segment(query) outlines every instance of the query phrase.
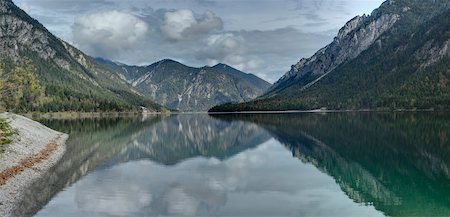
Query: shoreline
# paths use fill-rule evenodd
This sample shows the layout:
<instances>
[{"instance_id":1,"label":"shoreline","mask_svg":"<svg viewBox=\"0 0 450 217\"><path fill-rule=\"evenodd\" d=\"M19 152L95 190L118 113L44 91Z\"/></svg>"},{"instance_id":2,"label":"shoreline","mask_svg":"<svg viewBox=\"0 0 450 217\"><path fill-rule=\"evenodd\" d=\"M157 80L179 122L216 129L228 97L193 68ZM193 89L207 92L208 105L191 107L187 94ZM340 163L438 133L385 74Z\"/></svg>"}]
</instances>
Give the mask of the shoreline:
<instances>
[{"instance_id":1,"label":"shoreline","mask_svg":"<svg viewBox=\"0 0 450 217\"><path fill-rule=\"evenodd\" d=\"M138 112L52 112L48 113L24 113L19 115L32 119L38 118L53 119L68 119L75 118L73 119L84 118L89 118L118 117L131 117L139 115L159 115L166 114L166 112L150 112L146 113Z\"/></svg>"},{"instance_id":2,"label":"shoreline","mask_svg":"<svg viewBox=\"0 0 450 217\"><path fill-rule=\"evenodd\" d=\"M236 114L283 114L304 113L342 113L363 112L386 113L412 112L448 112L448 110L444 110L424 109L408 109L386 110L367 109L341 110L333 110L321 109L317 109L315 110L297 110L275 111L247 111L215 112L208 112L208 114L215 115Z\"/></svg>"},{"instance_id":3,"label":"shoreline","mask_svg":"<svg viewBox=\"0 0 450 217\"><path fill-rule=\"evenodd\" d=\"M68 138L67 134L61 133L53 130L39 123L28 118L10 113L0 113L0 117L6 119L10 124L11 128L17 131L17 134L13 136L13 142L5 147L5 153L0 155L0 216L16 216L12 212L17 208L18 204L23 199L25 190L36 180L40 178L47 171L58 162L65 152L66 148L65 143Z\"/></svg>"},{"instance_id":4,"label":"shoreline","mask_svg":"<svg viewBox=\"0 0 450 217\"><path fill-rule=\"evenodd\" d=\"M291 110L279 111L275 110L271 111L237 111L219 112L197 111L187 111L185 112L181 111L159 112L148 112L144 113L140 112L61 112L39 113L27 113L19 114L25 117L32 119L68 119L91 118L105 118L128 117L144 116L159 115L174 115L197 114L210 114L214 115L227 114L278 114L301 113L340 113L363 112L388 113L409 112L449 112L450 110L422 109L398 109L394 110L372 109L346 109L342 110L326 109L315 109L313 110Z\"/></svg>"}]
</instances>

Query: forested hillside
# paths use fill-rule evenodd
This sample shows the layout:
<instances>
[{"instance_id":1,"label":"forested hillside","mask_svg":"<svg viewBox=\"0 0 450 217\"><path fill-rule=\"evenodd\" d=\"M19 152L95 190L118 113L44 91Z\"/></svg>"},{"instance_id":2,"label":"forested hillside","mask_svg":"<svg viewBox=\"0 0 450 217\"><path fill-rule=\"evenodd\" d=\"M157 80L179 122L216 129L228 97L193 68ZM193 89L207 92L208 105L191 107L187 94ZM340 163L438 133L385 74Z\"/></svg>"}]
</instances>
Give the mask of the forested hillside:
<instances>
[{"instance_id":1,"label":"forested hillside","mask_svg":"<svg viewBox=\"0 0 450 217\"><path fill-rule=\"evenodd\" d=\"M443 0L428 0L424 1L412 0L388 0L370 16L364 17L356 26L347 24L333 43L320 51L311 59L302 60L289 72L273 86L267 94L251 102L235 105L229 104L213 108L211 111L279 110L292 110L315 109L325 107L329 109L380 109L384 110L401 109L450 109L450 2ZM346 59L336 66L331 63L322 62L322 59L337 61L336 56L352 50L359 55L347 54ZM356 40L371 42L367 48L362 50L351 46L360 45ZM379 30L382 25L387 25L385 31L376 38L371 30ZM396 17L394 23L386 21L386 17ZM372 28L373 24L379 28Z\"/></svg>"},{"instance_id":2,"label":"forested hillside","mask_svg":"<svg viewBox=\"0 0 450 217\"><path fill-rule=\"evenodd\" d=\"M20 112L40 111L44 112L67 111L122 111L139 110L141 106L153 111L160 111L162 107L151 101L118 77L115 73L100 65L92 58L51 34L47 29L19 8L10 0L1 0L0 6L0 107L9 111Z\"/></svg>"}]
</instances>

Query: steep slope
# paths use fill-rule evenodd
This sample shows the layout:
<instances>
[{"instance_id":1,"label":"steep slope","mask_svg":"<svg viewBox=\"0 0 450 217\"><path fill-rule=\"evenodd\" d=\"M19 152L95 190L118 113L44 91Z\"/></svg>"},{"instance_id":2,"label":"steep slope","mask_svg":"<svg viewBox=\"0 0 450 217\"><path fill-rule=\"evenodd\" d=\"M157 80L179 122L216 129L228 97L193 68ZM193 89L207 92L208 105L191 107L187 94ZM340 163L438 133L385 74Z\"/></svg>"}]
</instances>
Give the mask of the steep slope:
<instances>
[{"instance_id":1,"label":"steep slope","mask_svg":"<svg viewBox=\"0 0 450 217\"><path fill-rule=\"evenodd\" d=\"M150 97L157 102L170 108L185 111L206 111L213 106L230 102L244 102L255 98L263 94L269 86L269 83L251 74L244 73L223 64L212 67L208 67L196 68L187 66L172 60L163 60L147 66L129 66L103 59L96 59L102 64L117 73L121 78L146 95Z\"/></svg>"},{"instance_id":2,"label":"steep slope","mask_svg":"<svg viewBox=\"0 0 450 217\"><path fill-rule=\"evenodd\" d=\"M159 110L163 108L149 100L121 79L113 72L99 64L95 60L53 35L42 25L19 8L10 0L0 0L0 94L1 98L0 106L8 110L20 112L37 111L112 111L137 110L142 105L151 110Z\"/></svg>"},{"instance_id":3,"label":"steep slope","mask_svg":"<svg viewBox=\"0 0 450 217\"><path fill-rule=\"evenodd\" d=\"M448 82L450 75L450 3L446 0L390 0L385 2L369 16L356 17L350 21L340 30L338 35L331 44L317 52L313 57L301 60L287 73L280 80L275 83L265 95L251 102L238 105L227 105L216 107L211 111L271 110L313 109L323 107L331 109L353 109L370 108L374 109L425 108L450 108L450 88Z\"/></svg>"},{"instance_id":4,"label":"steep slope","mask_svg":"<svg viewBox=\"0 0 450 217\"><path fill-rule=\"evenodd\" d=\"M222 72L227 73L232 76L236 78L244 80L255 86L260 89L265 91L271 86L271 84L264 80L258 77L253 74L247 73L245 73L225 64L220 63L216 65L212 67L212 68Z\"/></svg>"}]
</instances>

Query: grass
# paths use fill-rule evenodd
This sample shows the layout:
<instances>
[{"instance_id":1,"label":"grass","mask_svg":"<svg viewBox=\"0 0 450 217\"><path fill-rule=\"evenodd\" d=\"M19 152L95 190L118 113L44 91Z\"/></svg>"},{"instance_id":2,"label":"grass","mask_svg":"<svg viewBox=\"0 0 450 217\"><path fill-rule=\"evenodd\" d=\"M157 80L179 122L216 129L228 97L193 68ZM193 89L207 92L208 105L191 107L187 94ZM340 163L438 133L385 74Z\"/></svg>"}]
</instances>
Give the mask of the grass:
<instances>
[{"instance_id":1,"label":"grass","mask_svg":"<svg viewBox=\"0 0 450 217\"><path fill-rule=\"evenodd\" d=\"M11 129L8 122L4 119L0 119L0 153L3 153L4 151L4 150L3 146L11 143L12 141L12 139L10 137L17 133L15 131Z\"/></svg>"}]
</instances>

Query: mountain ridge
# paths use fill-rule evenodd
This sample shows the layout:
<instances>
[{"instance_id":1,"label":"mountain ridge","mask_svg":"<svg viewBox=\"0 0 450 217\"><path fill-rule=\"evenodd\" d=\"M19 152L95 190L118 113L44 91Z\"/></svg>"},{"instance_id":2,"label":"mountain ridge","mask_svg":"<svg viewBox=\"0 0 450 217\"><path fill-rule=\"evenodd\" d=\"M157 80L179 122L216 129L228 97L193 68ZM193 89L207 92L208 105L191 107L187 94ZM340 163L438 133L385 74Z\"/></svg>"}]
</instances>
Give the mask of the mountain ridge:
<instances>
[{"instance_id":1,"label":"mountain ridge","mask_svg":"<svg viewBox=\"0 0 450 217\"><path fill-rule=\"evenodd\" d=\"M411 0L387 0L369 16L356 17L348 22L339 32L332 43L320 50L313 56L307 59L302 59L295 65L278 81L272 86L266 94L250 102L235 105L229 104L215 107L210 111L306 110L315 109L324 107L331 109L372 109L383 110L406 109L450 109L450 89L448 82L450 75L450 29L449 25L450 3L445 0L429 0L425 1ZM336 58L343 55L347 58ZM371 43L360 43L366 41Z\"/></svg>"},{"instance_id":2,"label":"mountain ridge","mask_svg":"<svg viewBox=\"0 0 450 217\"><path fill-rule=\"evenodd\" d=\"M144 94L159 103L173 109L184 111L206 111L210 108L216 105L229 102L244 102L255 98L263 94L271 84L252 74L248 74L224 64L213 66L191 67L170 59L164 59L149 65L143 66L134 66L122 65L110 60L99 58L98 61L105 66L114 71L124 80Z\"/></svg>"},{"instance_id":3,"label":"mountain ridge","mask_svg":"<svg viewBox=\"0 0 450 217\"><path fill-rule=\"evenodd\" d=\"M160 111L164 109L144 96L118 77L115 73L100 65L93 59L79 50L55 36L51 33L40 23L14 4L11 0L1 0L0 5L0 94L1 99L0 106L9 111L24 112L39 111L43 112L66 111L138 111L142 107L146 107L151 111ZM30 82L34 86L29 86Z\"/></svg>"}]
</instances>

